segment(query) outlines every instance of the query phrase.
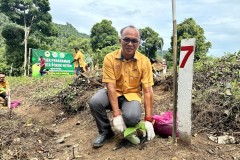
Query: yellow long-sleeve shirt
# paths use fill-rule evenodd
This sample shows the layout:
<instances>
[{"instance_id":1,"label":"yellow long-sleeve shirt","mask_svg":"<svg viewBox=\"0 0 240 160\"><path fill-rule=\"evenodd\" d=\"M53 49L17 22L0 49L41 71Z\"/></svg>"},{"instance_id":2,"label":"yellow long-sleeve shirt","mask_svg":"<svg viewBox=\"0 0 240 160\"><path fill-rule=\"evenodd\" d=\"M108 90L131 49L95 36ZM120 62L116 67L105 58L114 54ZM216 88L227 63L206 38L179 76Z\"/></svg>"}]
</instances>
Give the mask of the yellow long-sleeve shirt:
<instances>
[{"instance_id":1,"label":"yellow long-sleeve shirt","mask_svg":"<svg viewBox=\"0 0 240 160\"><path fill-rule=\"evenodd\" d=\"M74 67L78 67L80 65L82 67L86 66L83 64L85 64L84 60L84 56L83 53L82 53L79 51L75 54L74 59L76 60L74 64Z\"/></svg>"}]
</instances>

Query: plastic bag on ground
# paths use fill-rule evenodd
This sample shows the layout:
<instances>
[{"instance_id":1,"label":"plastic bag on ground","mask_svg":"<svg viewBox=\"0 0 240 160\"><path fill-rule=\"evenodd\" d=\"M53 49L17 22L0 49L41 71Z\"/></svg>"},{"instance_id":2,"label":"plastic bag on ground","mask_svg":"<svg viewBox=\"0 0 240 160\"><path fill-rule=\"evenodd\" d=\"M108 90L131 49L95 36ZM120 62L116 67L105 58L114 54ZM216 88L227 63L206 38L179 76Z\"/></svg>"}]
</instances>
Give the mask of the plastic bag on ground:
<instances>
[{"instance_id":1,"label":"plastic bag on ground","mask_svg":"<svg viewBox=\"0 0 240 160\"><path fill-rule=\"evenodd\" d=\"M171 111L167 111L169 112L164 112L163 114L159 115L153 115L153 119L155 120L154 127L153 125L155 133L161 136L167 136L165 137L172 136L173 120L173 112ZM176 135L178 138L179 134L178 131Z\"/></svg>"},{"instance_id":2,"label":"plastic bag on ground","mask_svg":"<svg viewBox=\"0 0 240 160\"><path fill-rule=\"evenodd\" d=\"M14 100L16 101L11 101L11 109L17 108L21 103L19 100Z\"/></svg>"}]
</instances>

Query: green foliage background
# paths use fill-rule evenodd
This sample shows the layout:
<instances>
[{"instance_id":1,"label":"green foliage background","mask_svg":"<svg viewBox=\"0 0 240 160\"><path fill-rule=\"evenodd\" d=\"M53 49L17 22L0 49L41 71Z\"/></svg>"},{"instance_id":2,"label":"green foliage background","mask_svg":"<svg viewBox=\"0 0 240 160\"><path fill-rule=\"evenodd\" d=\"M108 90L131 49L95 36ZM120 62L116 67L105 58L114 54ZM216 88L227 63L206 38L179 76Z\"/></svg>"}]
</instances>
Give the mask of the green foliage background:
<instances>
[{"instance_id":1,"label":"green foliage background","mask_svg":"<svg viewBox=\"0 0 240 160\"><path fill-rule=\"evenodd\" d=\"M159 34L149 27L145 27L147 28L140 29L141 35L141 44L139 48L140 52L146 55L147 57L152 58L156 58L157 56L157 52L158 50L162 50L162 48L164 44L163 40L159 35Z\"/></svg>"},{"instance_id":2,"label":"green foliage background","mask_svg":"<svg viewBox=\"0 0 240 160\"><path fill-rule=\"evenodd\" d=\"M111 20L104 19L100 22L97 23L92 26L90 35L78 32L78 31L71 23L61 24L53 23L52 18L49 12L50 8L49 1L45 0L35 1L37 0L0 0L0 60L0 70L10 74L10 70L12 65L12 74L10 75L18 76L22 75L24 55L24 11L25 13L27 26L32 24L29 37L28 38L28 48L42 49L44 50L59 51L71 53L74 53L73 47L78 47L85 54L92 59L93 65L97 64L101 67L105 55L121 47L118 42L119 36L115 28L112 24ZM209 48L211 48L211 42L207 41L202 27L197 24L193 18L187 18L181 23L177 25L177 35L178 39L177 44L177 49L178 58L180 53L179 49L181 40L187 38L196 38L195 61L196 62L202 59L206 59ZM165 58L169 67L171 67L173 62L172 49L172 41L171 46L168 51L163 51L164 39L155 31L149 27L140 29L141 35L141 43L139 49L140 52L150 58L154 58L158 60Z\"/></svg>"},{"instance_id":3,"label":"green foliage background","mask_svg":"<svg viewBox=\"0 0 240 160\"><path fill-rule=\"evenodd\" d=\"M100 50L106 47L114 45L118 43L118 34L116 30L112 25L112 22L109 20L104 19L99 23L97 23L92 27L91 32L90 39L91 37L91 44L93 51L97 51L99 48Z\"/></svg>"},{"instance_id":4,"label":"green foliage background","mask_svg":"<svg viewBox=\"0 0 240 160\"><path fill-rule=\"evenodd\" d=\"M206 42L206 38L204 34L204 30L201 26L197 24L193 18L187 18L181 23L177 25L177 56L179 60L180 54L180 50L181 40L184 39L192 38L196 38L195 53L195 61L197 61L203 58L207 57L207 53L209 49L210 49L212 45L211 42L207 41ZM165 59L169 62L173 62L173 37L171 37L171 47L169 48L169 52L165 55ZM172 66L172 63L170 63L169 67L170 66Z\"/></svg>"}]
</instances>

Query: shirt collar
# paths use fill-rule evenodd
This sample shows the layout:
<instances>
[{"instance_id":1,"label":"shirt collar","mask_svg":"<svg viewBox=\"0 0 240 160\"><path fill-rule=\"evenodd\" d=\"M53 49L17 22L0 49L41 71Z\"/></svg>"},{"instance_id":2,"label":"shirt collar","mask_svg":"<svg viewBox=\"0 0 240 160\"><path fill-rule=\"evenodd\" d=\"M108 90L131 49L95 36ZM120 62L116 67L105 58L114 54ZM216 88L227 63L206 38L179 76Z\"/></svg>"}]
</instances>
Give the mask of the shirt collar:
<instances>
[{"instance_id":1,"label":"shirt collar","mask_svg":"<svg viewBox=\"0 0 240 160\"><path fill-rule=\"evenodd\" d=\"M115 58L120 60L123 61L124 59L123 55L121 53L122 50L120 48L117 52L117 53L115 57ZM137 51L136 51L132 59L130 60L137 60L139 58L139 54L141 54Z\"/></svg>"}]
</instances>

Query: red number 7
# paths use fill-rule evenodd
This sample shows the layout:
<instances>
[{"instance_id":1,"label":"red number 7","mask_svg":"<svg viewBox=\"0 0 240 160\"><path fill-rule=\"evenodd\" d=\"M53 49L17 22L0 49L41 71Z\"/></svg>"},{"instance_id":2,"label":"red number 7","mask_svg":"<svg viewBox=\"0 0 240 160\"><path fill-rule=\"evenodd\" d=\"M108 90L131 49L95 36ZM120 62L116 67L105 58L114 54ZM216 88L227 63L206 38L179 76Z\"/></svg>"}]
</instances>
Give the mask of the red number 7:
<instances>
[{"instance_id":1,"label":"red number 7","mask_svg":"<svg viewBox=\"0 0 240 160\"><path fill-rule=\"evenodd\" d=\"M180 65L180 68L184 68L184 67L186 63L186 62L193 51L194 47L193 49L193 46L182 46L181 49L181 51L187 51L187 52L182 61Z\"/></svg>"}]
</instances>

